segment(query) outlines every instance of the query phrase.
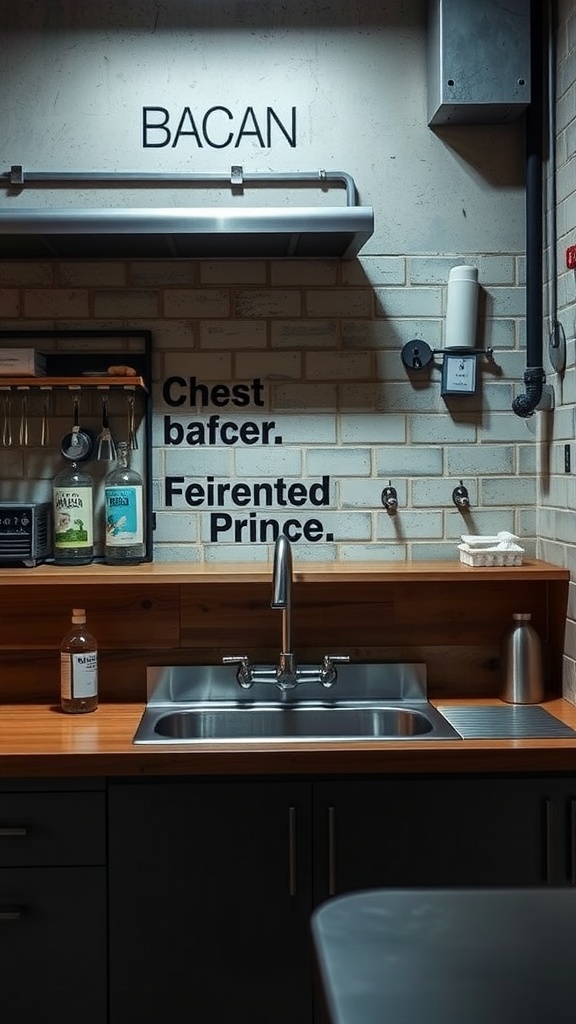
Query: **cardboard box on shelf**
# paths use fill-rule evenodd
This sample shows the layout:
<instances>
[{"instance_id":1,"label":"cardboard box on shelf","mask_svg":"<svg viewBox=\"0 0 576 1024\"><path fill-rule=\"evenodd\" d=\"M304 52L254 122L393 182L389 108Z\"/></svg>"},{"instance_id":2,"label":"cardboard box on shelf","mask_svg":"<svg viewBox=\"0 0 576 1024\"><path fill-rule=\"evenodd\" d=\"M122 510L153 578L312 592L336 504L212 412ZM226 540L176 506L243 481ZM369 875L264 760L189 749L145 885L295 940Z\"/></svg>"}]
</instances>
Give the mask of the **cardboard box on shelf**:
<instances>
[{"instance_id":1,"label":"cardboard box on shelf","mask_svg":"<svg viewBox=\"0 0 576 1024\"><path fill-rule=\"evenodd\" d=\"M42 354L33 349L25 348L0 348L0 376L46 376L46 357Z\"/></svg>"}]
</instances>

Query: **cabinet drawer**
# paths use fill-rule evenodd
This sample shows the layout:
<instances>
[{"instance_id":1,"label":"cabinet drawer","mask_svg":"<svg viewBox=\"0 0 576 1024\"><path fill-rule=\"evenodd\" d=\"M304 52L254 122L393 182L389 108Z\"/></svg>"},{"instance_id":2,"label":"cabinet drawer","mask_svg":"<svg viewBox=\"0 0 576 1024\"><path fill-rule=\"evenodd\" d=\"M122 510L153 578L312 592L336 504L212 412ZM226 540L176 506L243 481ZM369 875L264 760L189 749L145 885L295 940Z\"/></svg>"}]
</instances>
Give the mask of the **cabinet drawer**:
<instances>
[{"instance_id":1,"label":"cabinet drawer","mask_svg":"<svg viewBox=\"0 0 576 1024\"><path fill-rule=\"evenodd\" d=\"M105 793L16 793L12 794L0 793L0 867L50 866L83 864L94 865L105 863Z\"/></svg>"},{"instance_id":2,"label":"cabinet drawer","mask_svg":"<svg viewBox=\"0 0 576 1024\"><path fill-rule=\"evenodd\" d=\"M104 867L67 867L63 868L18 868L0 869L0 983L2 1024L45 1024L49 1020L61 1024L107 1024L106 943L106 872Z\"/></svg>"}]
</instances>

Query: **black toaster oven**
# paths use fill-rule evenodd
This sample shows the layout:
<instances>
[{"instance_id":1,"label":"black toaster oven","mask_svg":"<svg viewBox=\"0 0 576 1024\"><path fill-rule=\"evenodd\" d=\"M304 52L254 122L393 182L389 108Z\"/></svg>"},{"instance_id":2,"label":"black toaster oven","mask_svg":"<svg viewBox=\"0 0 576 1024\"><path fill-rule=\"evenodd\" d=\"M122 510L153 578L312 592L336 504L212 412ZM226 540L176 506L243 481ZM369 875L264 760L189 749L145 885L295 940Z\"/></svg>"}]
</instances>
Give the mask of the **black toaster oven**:
<instances>
[{"instance_id":1,"label":"black toaster oven","mask_svg":"<svg viewBox=\"0 0 576 1024\"><path fill-rule=\"evenodd\" d=\"M52 506L50 502L26 502L0 501L0 567L15 566L33 567L43 562L52 555Z\"/></svg>"}]
</instances>

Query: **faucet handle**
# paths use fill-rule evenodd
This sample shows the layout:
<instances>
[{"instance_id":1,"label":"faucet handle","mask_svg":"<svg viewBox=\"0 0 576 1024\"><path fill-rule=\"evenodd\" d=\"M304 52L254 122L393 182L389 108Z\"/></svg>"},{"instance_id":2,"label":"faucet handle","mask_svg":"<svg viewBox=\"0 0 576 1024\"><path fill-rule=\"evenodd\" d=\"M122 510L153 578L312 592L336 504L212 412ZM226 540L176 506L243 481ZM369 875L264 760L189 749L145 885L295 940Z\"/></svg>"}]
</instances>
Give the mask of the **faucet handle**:
<instances>
[{"instance_id":1,"label":"faucet handle","mask_svg":"<svg viewBox=\"0 0 576 1024\"><path fill-rule=\"evenodd\" d=\"M326 688L333 686L337 678L337 671L335 667L336 663L347 663L351 660L349 656L341 655L324 655L322 666L320 673L320 683Z\"/></svg>"},{"instance_id":2,"label":"faucet handle","mask_svg":"<svg viewBox=\"0 0 576 1024\"><path fill-rule=\"evenodd\" d=\"M470 506L470 499L468 490L460 479L459 486L455 487L452 493L452 500L457 507L461 509L468 509Z\"/></svg>"},{"instance_id":3,"label":"faucet handle","mask_svg":"<svg viewBox=\"0 0 576 1024\"><path fill-rule=\"evenodd\" d=\"M237 677L237 681L240 686L245 689L251 688L254 682L251 663L249 657L244 655L235 655L231 656L222 656L222 664L234 664L238 665Z\"/></svg>"},{"instance_id":4,"label":"faucet handle","mask_svg":"<svg viewBox=\"0 0 576 1024\"><path fill-rule=\"evenodd\" d=\"M398 497L396 489L391 484L390 480L388 486L384 487L381 494L381 500L388 513L394 514L398 507Z\"/></svg>"}]
</instances>

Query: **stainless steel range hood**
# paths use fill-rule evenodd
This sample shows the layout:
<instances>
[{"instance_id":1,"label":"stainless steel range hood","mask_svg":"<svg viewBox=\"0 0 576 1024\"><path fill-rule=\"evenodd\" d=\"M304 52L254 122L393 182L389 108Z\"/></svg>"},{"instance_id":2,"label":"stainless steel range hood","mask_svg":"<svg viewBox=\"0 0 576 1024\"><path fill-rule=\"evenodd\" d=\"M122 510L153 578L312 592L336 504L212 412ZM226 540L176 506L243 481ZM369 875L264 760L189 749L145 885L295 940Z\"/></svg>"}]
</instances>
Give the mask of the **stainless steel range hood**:
<instances>
[{"instance_id":1,"label":"stainless steel range hood","mask_svg":"<svg viewBox=\"0 0 576 1024\"><path fill-rule=\"evenodd\" d=\"M3 175L9 200L0 209L0 259L51 258L81 259L126 258L354 258L374 231L373 208L358 206L355 182L346 172L302 172L282 174L245 174L241 167L233 167L230 175L152 175L134 172L116 174L60 172L25 172L19 164ZM188 206L134 207L10 209L10 199L27 189L96 188L205 188L229 186L237 196L248 186L273 188L278 186L330 188L338 187L346 189L346 205L334 206L192 207Z\"/></svg>"}]
</instances>

